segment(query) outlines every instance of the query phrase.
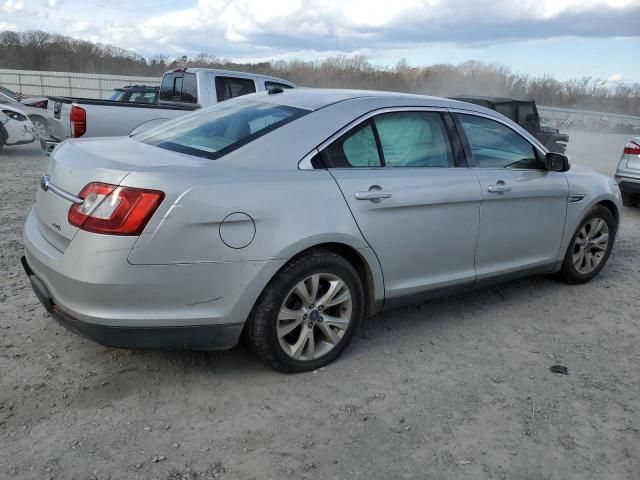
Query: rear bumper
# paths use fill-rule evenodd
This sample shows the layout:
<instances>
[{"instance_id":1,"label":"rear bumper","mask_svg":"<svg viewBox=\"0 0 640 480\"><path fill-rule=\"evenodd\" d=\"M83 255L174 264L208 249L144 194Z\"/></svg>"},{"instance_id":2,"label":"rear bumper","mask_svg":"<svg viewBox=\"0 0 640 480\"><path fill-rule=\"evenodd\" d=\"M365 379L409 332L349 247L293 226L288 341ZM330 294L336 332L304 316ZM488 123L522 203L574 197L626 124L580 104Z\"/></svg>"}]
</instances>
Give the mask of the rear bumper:
<instances>
[{"instance_id":1,"label":"rear bumper","mask_svg":"<svg viewBox=\"0 0 640 480\"><path fill-rule=\"evenodd\" d=\"M625 193L634 194L640 194L640 178L634 178L630 176L625 176L624 173L620 173L618 172L615 177L621 192Z\"/></svg>"},{"instance_id":2,"label":"rear bumper","mask_svg":"<svg viewBox=\"0 0 640 480\"><path fill-rule=\"evenodd\" d=\"M48 138L49 139L40 138L40 144L41 148L44 152L46 155L50 155L53 150L60 142L60 141L54 139Z\"/></svg>"},{"instance_id":3,"label":"rear bumper","mask_svg":"<svg viewBox=\"0 0 640 480\"><path fill-rule=\"evenodd\" d=\"M223 349L232 348L237 342L243 327L243 323L235 324L179 326L137 327L103 325L86 322L75 318L56 305L46 284L36 275L28 264L27 259L23 256L21 260L24 269L30 280L34 292L44 307L50 314L54 320L69 330L81 336L104 346L118 348L155 349L175 350L182 349Z\"/></svg>"}]
</instances>

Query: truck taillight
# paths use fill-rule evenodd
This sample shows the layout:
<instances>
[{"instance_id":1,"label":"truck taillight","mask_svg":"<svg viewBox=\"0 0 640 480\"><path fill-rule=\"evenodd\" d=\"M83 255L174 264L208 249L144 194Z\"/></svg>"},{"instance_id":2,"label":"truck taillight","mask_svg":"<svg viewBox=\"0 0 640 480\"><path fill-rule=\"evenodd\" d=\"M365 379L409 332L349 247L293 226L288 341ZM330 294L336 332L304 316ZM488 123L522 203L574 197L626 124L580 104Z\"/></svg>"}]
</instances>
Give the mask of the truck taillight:
<instances>
[{"instance_id":1,"label":"truck taillight","mask_svg":"<svg viewBox=\"0 0 640 480\"><path fill-rule=\"evenodd\" d=\"M624 154L636 155L640 155L640 143L634 140L633 140L628 143L627 144L624 149Z\"/></svg>"},{"instance_id":2,"label":"truck taillight","mask_svg":"<svg viewBox=\"0 0 640 480\"><path fill-rule=\"evenodd\" d=\"M82 108L72 104L70 115L71 138L78 138L85 134L86 130L86 111Z\"/></svg>"},{"instance_id":3,"label":"truck taillight","mask_svg":"<svg viewBox=\"0 0 640 480\"><path fill-rule=\"evenodd\" d=\"M73 204L68 213L68 222L72 225L89 232L111 235L124 235L137 236L141 234L150 219L164 198L164 193L160 191L118 186L97 182L93 182L84 187L78 196L83 199L83 204Z\"/></svg>"}]
</instances>

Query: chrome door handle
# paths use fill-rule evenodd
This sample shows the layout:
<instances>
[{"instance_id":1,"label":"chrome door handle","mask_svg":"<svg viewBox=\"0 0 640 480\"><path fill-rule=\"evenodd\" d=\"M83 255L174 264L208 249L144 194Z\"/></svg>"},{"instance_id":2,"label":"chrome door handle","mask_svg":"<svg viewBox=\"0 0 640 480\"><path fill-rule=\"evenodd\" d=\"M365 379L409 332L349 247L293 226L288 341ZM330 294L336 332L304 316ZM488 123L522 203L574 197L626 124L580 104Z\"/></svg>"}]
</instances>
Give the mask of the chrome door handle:
<instances>
[{"instance_id":1,"label":"chrome door handle","mask_svg":"<svg viewBox=\"0 0 640 480\"><path fill-rule=\"evenodd\" d=\"M389 198L393 195L387 192L374 190L375 191L362 191L354 193L357 200L380 200Z\"/></svg>"},{"instance_id":2,"label":"chrome door handle","mask_svg":"<svg viewBox=\"0 0 640 480\"><path fill-rule=\"evenodd\" d=\"M505 184L505 182L501 180L499 180L496 185L492 185L488 186L488 192L492 193L496 193L500 194L511 191L512 187Z\"/></svg>"}]
</instances>

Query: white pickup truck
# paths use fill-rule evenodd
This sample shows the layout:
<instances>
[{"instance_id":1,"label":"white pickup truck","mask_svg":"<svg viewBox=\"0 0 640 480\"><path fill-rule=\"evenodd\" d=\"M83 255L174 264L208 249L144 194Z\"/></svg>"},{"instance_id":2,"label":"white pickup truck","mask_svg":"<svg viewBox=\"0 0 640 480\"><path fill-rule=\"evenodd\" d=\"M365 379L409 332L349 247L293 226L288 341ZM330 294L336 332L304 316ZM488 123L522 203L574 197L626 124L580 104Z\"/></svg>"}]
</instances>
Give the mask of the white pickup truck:
<instances>
[{"instance_id":1,"label":"white pickup truck","mask_svg":"<svg viewBox=\"0 0 640 480\"><path fill-rule=\"evenodd\" d=\"M276 89L295 88L294 84L279 78L240 72L199 68L178 68L164 73L161 84L158 104L135 103L106 100L66 97L49 97L47 109L48 138L41 138L40 142L44 151L49 154L57 144L68 138L93 137L126 136L135 131L140 131L199 108L206 107L231 98L260 91Z\"/></svg>"}]
</instances>

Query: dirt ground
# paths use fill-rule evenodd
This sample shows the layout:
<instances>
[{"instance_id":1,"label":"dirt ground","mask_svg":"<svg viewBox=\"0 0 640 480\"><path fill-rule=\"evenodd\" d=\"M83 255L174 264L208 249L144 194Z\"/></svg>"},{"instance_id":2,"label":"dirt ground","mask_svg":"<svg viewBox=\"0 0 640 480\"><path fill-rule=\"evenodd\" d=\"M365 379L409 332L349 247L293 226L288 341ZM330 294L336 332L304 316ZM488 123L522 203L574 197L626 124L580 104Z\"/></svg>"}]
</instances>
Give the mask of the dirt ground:
<instances>
[{"instance_id":1,"label":"dirt ground","mask_svg":"<svg viewBox=\"0 0 640 480\"><path fill-rule=\"evenodd\" d=\"M387 312L367 321L344 356L330 366L313 373L285 376L265 368L242 346L228 352L147 352L106 349L69 333L49 319L31 291L20 265L22 224L32 203L45 158L34 145L3 150L0 162L0 479L316 479L639 479L640 470L640 209L626 209L620 234L608 266L592 283L569 287L551 278L533 277L407 309ZM573 133L569 152L573 160L612 174L627 136ZM569 375L551 374L549 365L567 365Z\"/></svg>"}]
</instances>

